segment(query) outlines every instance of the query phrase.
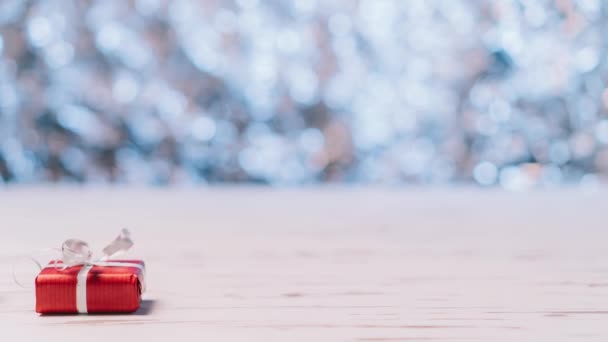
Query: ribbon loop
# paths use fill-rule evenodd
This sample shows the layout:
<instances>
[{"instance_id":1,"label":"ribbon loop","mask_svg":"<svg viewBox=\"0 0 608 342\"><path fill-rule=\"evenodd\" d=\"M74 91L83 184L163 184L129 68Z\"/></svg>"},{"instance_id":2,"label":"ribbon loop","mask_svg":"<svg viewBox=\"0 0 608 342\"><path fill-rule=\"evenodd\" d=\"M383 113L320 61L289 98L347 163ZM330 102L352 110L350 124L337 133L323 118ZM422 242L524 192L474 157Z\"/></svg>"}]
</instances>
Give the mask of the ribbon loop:
<instances>
[{"instance_id":1,"label":"ribbon loop","mask_svg":"<svg viewBox=\"0 0 608 342\"><path fill-rule=\"evenodd\" d=\"M69 239L64 241L61 248L63 265L67 267L80 264L86 264L90 262L92 255L91 251L88 244L84 241L76 239Z\"/></svg>"},{"instance_id":2,"label":"ribbon loop","mask_svg":"<svg viewBox=\"0 0 608 342\"><path fill-rule=\"evenodd\" d=\"M130 232L126 229L122 229L120 234L107 246L102 250L104 257L100 260L108 260L113 256L119 253L123 253L128 251L134 244L130 237Z\"/></svg>"}]
</instances>

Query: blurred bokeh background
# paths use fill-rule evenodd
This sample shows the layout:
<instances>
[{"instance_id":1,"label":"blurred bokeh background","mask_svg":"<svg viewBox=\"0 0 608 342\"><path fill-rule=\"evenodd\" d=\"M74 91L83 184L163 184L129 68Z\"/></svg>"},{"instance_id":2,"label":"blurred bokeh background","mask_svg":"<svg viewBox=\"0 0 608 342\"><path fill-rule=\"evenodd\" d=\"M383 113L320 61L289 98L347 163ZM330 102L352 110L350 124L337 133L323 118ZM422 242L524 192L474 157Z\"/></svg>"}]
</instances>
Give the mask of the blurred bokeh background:
<instances>
[{"instance_id":1,"label":"blurred bokeh background","mask_svg":"<svg viewBox=\"0 0 608 342\"><path fill-rule=\"evenodd\" d=\"M0 183L74 182L135 184L256 183L279 185L300 185L324 183L389 184L473 184L514 189L568 185L594 186L608 180L608 3L600 0L141 0L50 0L46 1L2 0L0 4Z\"/></svg>"}]
</instances>

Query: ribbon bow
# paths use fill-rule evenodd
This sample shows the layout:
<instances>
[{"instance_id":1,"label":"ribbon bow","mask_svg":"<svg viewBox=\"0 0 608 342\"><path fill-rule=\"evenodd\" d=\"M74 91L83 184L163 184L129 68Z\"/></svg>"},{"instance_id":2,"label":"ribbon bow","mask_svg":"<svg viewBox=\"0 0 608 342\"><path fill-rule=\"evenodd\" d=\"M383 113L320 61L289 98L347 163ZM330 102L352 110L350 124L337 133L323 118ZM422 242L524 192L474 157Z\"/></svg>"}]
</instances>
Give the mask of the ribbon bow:
<instances>
[{"instance_id":1,"label":"ribbon bow","mask_svg":"<svg viewBox=\"0 0 608 342\"><path fill-rule=\"evenodd\" d=\"M127 252L134 244L130 237L130 232L126 229L122 229L121 234L102 250L104 256L97 260L92 262L92 253L87 242L76 239L69 239L63 242L61 250L62 256L62 268L65 269L69 267L80 265L96 265L103 266L103 264L113 256L118 255L116 254Z\"/></svg>"}]
</instances>

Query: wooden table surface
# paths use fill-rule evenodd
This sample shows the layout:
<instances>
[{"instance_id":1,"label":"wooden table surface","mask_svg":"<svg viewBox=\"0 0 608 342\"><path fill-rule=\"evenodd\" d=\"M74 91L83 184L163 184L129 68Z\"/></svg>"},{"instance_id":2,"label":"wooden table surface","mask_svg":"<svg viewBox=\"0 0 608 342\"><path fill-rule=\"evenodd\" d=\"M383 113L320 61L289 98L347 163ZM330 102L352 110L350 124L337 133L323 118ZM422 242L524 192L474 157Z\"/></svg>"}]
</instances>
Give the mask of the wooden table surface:
<instances>
[{"instance_id":1,"label":"wooden table surface","mask_svg":"<svg viewBox=\"0 0 608 342\"><path fill-rule=\"evenodd\" d=\"M3 341L24 341L42 337L44 341L110 341L114 340L163 341L442 341L608 341L608 190L590 193L575 189L525 193L457 189L451 190L322 188L305 190L277 190L260 188L164 189L0 188L0 335ZM65 238L84 238L97 252L124 227L130 228L136 243L132 255L145 259L148 267L148 290L139 313L128 315L90 315L40 316L34 312L33 290L15 287L9 269L16 255L32 253L47 247L58 247Z\"/></svg>"}]
</instances>

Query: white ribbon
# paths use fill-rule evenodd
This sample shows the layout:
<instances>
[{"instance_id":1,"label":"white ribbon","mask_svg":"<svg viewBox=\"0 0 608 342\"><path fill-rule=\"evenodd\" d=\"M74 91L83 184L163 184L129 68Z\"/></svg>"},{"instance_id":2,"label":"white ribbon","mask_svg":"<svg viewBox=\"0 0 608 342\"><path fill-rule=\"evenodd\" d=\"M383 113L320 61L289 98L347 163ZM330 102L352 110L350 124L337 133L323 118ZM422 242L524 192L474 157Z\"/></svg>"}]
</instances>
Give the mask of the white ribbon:
<instances>
[{"instance_id":1,"label":"white ribbon","mask_svg":"<svg viewBox=\"0 0 608 342\"><path fill-rule=\"evenodd\" d=\"M108 260L113 256L119 253L123 253L129 250L133 245L129 231L124 228L118 237L103 249L104 256L96 261L91 261L92 255L88 245L85 241L74 239L66 240L62 245L61 251L62 255L61 264L56 261L45 267L64 270L70 267L79 266L83 266L77 276L76 298L77 310L80 313L88 313L87 302L87 278L90 271L94 266L109 267L132 267L141 270L142 274L141 284L142 286L142 294L145 290L145 268L142 264Z\"/></svg>"}]
</instances>

